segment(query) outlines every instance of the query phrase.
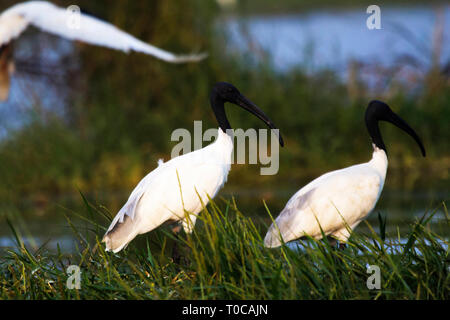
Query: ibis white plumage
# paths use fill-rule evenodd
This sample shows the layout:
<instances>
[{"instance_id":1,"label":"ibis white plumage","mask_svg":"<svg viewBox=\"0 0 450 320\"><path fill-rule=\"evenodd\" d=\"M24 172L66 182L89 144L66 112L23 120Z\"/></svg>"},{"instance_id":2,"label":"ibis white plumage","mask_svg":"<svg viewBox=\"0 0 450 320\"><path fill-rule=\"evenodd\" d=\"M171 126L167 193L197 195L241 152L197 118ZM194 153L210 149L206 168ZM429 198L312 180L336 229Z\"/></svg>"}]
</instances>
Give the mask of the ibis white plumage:
<instances>
[{"instance_id":1,"label":"ibis white plumage","mask_svg":"<svg viewBox=\"0 0 450 320\"><path fill-rule=\"evenodd\" d=\"M134 51L150 55L167 62L174 63L196 62L205 58L207 54L177 55L144 42L121 30L109 23L80 12L77 18L76 25L70 22L70 13L67 9L58 7L46 1L31 1L17 4L2 12L0 18L0 101L7 99L9 88L9 75L13 71L12 62L11 44L30 24L46 32L53 34L72 40L76 40L92 44L126 52Z\"/></svg>"},{"instance_id":2,"label":"ibis white plumage","mask_svg":"<svg viewBox=\"0 0 450 320\"><path fill-rule=\"evenodd\" d=\"M233 148L233 140L229 131L231 128L225 113L224 104L229 102L241 107L258 117L272 129L277 129L270 119L254 104L240 93L232 84L220 82L213 87L210 97L210 103L219 124L218 135L215 141L206 147L172 159L168 162L162 163L139 182L126 203L114 218L103 239L106 244L106 250L116 252L122 249L139 234L147 233L166 222L181 222L186 233L192 232L198 214L202 209L217 193L226 181L230 167ZM279 142L283 147L283 140L279 134Z\"/></svg>"},{"instance_id":3,"label":"ibis white plumage","mask_svg":"<svg viewBox=\"0 0 450 320\"><path fill-rule=\"evenodd\" d=\"M413 129L384 103L379 101L371 101L366 109L365 120L368 131L372 139L373 151L372 158L369 162L352 166L327 173L314 180L295 193L287 203L285 207L270 227L264 239L265 247L277 247L284 243L307 236L320 240L324 234L345 243L350 236L351 232L361 221L365 219L375 206L379 198L384 185L388 163L386 149L379 130L378 121L386 121L392 123L412 136L418 144L424 157L425 150L420 139Z\"/></svg>"}]
</instances>

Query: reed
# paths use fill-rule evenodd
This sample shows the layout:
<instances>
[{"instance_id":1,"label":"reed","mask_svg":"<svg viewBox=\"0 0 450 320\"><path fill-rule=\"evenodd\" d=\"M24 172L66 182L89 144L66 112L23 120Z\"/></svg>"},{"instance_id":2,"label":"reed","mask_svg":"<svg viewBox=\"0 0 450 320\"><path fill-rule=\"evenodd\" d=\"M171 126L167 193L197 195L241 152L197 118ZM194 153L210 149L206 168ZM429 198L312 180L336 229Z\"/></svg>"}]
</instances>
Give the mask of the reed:
<instances>
[{"instance_id":1,"label":"reed","mask_svg":"<svg viewBox=\"0 0 450 320\"><path fill-rule=\"evenodd\" d=\"M295 245L284 245L277 249L264 248L262 238L268 226L260 221L246 217L238 208L233 199L213 201L201 212L195 231L190 235L173 236L170 231L162 228L133 241L126 250L116 254L105 252L100 240L110 217L107 211L91 204L83 198L86 205L86 212L67 215L67 221L77 241L77 249L73 252L50 252L44 247L33 250L25 246L14 225L9 223L18 245L5 252L0 261L0 298L5 299L449 299L450 285L448 247L448 240L430 231L427 225L439 209L445 213L445 222L448 226L450 219L444 202L436 210L426 213L410 227L406 242L385 233L386 222L381 216L378 228L369 225L370 232L366 234L356 232L351 238L346 249L340 251L325 241L305 240ZM66 268L73 264L79 266L81 271L81 289L68 289ZM380 268L381 288L372 290L367 287L368 269L372 264ZM181 259L174 263L171 250L175 242L181 250ZM71 221L82 218L86 223L77 225ZM100 216L103 222L96 222Z\"/></svg>"}]
</instances>

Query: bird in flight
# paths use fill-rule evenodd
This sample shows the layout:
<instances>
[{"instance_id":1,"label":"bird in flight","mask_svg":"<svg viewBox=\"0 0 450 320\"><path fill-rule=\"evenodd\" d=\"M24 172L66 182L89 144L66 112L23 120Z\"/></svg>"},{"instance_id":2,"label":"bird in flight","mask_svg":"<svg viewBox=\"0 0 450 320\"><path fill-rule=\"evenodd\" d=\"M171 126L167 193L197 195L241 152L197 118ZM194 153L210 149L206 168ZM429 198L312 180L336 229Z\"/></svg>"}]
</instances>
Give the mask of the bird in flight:
<instances>
[{"instance_id":1,"label":"bird in flight","mask_svg":"<svg viewBox=\"0 0 450 320\"><path fill-rule=\"evenodd\" d=\"M182 55L177 55L144 42L123 31L109 23L87 14L59 7L45 1L30 1L14 5L0 14L0 101L7 101L10 84L10 76L14 73L13 46L13 41L21 35L29 25L39 28L43 31L69 39L109 48L126 52L134 51L146 54L170 63L178 63L197 62L207 57L206 53Z\"/></svg>"}]
</instances>

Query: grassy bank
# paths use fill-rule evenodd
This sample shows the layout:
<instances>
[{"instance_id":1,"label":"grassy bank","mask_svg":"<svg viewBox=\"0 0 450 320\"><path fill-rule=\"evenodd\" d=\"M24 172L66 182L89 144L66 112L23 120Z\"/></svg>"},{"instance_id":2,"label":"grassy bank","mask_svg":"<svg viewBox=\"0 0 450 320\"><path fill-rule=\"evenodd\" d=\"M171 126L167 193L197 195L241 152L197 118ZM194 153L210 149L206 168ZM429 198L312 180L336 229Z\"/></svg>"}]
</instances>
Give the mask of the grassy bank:
<instances>
[{"instance_id":1,"label":"grassy bank","mask_svg":"<svg viewBox=\"0 0 450 320\"><path fill-rule=\"evenodd\" d=\"M131 243L128 249L117 254L106 253L99 241L105 229L92 220L101 217L110 220L107 210L87 204L85 212L81 216L87 223L76 226L68 219L78 243L78 248L74 253L68 254L63 252L51 253L44 248L33 250L24 246L20 236L16 235L17 247L8 251L0 261L0 298L5 299L449 299L450 285L448 241L430 231L427 225L433 217L434 212L427 213L410 228L406 241L387 240L385 232L385 222L382 218L369 234L354 234L345 250L337 250L325 241L308 240L298 249L286 246L276 249L263 248L262 239L267 226L260 222L246 217L232 200L210 204L201 214L194 233L176 238L167 230L161 229L139 238ZM66 267L73 264L81 266L81 290L69 290L66 286ZM380 267L381 289L368 290L367 284L369 264ZM173 248L176 243L181 253L178 259L173 260ZM445 224L450 221L446 207L443 203L439 209L445 212Z\"/></svg>"}]
</instances>

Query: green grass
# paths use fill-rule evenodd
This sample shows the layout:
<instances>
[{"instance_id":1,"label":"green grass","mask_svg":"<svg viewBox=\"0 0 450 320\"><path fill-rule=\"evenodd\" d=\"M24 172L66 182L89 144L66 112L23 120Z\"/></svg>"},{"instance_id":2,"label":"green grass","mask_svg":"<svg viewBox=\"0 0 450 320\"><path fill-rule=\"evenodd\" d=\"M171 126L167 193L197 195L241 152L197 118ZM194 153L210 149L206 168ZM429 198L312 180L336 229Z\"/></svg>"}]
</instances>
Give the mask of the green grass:
<instances>
[{"instance_id":1,"label":"green grass","mask_svg":"<svg viewBox=\"0 0 450 320\"><path fill-rule=\"evenodd\" d=\"M428 213L410 227L406 241L387 240L384 233L386 221L380 218L379 233L372 228L370 234L364 235L355 232L345 250L335 249L326 241L307 240L302 243L300 251L286 246L276 249L264 248L262 238L267 228L265 224L245 216L237 207L234 201L221 200L219 205L213 201L202 211L193 235L182 234L178 239L163 228L134 240L125 251L115 254L105 252L103 245L99 242L110 219L105 209L94 206L86 202L86 212L79 217L89 222L84 226L75 226L69 217L68 222L78 240L78 248L73 253L50 252L43 248L32 250L26 247L12 224L11 228L16 238L17 247L6 252L0 263L0 299L7 299L450 299L450 290L448 239L444 239L428 229L428 224L436 211ZM67 275L64 270L71 264L79 265L82 272L80 290L70 290L66 288ZM367 285L367 265L379 265L381 278L381 290L368 290ZM172 249L175 242L182 253L178 263L172 260ZM440 208L445 214L444 223L449 224L448 212L444 202ZM100 217L109 218L99 223L93 221Z\"/></svg>"}]
</instances>

